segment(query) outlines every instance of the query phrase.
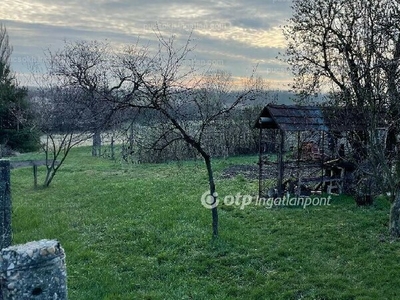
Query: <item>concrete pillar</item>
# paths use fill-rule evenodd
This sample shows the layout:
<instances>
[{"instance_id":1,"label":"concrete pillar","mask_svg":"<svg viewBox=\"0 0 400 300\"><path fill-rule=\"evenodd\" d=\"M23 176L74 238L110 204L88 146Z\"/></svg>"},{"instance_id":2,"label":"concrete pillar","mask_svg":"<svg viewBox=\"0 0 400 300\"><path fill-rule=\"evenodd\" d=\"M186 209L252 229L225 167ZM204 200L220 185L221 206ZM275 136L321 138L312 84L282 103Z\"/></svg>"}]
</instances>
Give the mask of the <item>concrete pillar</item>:
<instances>
[{"instance_id":1,"label":"concrete pillar","mask_svg":"<svg viewBox=\"0 0 400 300\"><path fill-rule=\"evenodd\" d=\"M56 240L40 240L21 245L11 246L1 250L0 262L1 268L2 292L3 299L7 300L32 299L43 300L48 299L67 300L67 280L64 250Z\"/></svg>"}]
</instances>

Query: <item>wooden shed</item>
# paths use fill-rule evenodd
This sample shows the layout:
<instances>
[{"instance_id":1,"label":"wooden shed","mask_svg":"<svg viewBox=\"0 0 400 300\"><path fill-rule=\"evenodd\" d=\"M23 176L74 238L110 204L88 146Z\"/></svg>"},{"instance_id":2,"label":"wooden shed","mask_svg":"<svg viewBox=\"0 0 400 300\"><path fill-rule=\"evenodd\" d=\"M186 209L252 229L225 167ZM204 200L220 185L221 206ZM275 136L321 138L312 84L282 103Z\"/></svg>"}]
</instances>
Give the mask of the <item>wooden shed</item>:
<instances>
[{"instance_id":1,"label":"wooden shed","mask_svg":"<svg viewBox=\"0 0 400 300\"><path fill-rule=\"evenodd\" d=\"M254 127L259 128L259 197L270 197L274 195L281 195L285 192L300 194L313 191L342 193L343 189L343 179L349 164L343 164L346 150L350 147L346 142L344 131L365 131L367 118L360 112L350 109L344 109L327 107L267 104L258 116Z\"/></svg>"}]
</instances>

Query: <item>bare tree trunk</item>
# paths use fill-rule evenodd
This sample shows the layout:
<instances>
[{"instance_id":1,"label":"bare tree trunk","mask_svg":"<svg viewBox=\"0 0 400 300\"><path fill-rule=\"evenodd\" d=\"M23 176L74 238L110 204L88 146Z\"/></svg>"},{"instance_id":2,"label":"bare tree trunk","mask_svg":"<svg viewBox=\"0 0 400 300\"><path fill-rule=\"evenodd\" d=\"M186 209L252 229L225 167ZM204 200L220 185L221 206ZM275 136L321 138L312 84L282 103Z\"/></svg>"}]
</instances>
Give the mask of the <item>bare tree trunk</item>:
<instances>
[{"instance_id":1,"label":"bare tree trunk","mask_svg":"<svg viewBox=\"0 0 400 300\"><path fill-rule=\"evenodd\" d=\"M44 183L44 187L48 187L50 184L54 175L52 176L51 175L53 168L53 163L49 161L51 161L50 157L49 159L50 150L49 145L50 139L53 143L53 147L55 146L54 143L53 138L52 140L48 134L46 137L45 153L46 157L45 159L46 163L46 177ZM54 159L53 160L54 162Z\"/></svg>"},{"instance_id":2,"label":"bare tree trunk","mask_svg":"<svg viewBox=\"0 0 400 300\"><path fill-rule=\"evenodd\" d=\"M396 197L395 198L391 206L390 212L389 231L391 236L394 237L400 237L400 191L397 191Z\"/></svg>"},{"instance_id":3,"label":"bare tree trunk","mask_svg":"<svg viewBox=\"0 0 400 300\"><path fill-rule=\"evenodd\" d=\"M213 174L211 163L211 160L209 156L205 156L204 158L207 169L210 189L210 195L214 196L214 201L217 201L216 194L215 184ZM217 206L215 206L211 209L212 215L212 224L213 238L216 238L218 235L218 213Z\"/></svg>"},{"instance_id":4,"label":"bare tree trunk","mask_svg":"<svg viewBox=\"0 0 400 300\"><path fill-rule=\"evenodd\" d=\"M101 142L102 144L101 137L101 132L97 130L96 131L93 136L92 151L92 157L101 156Z\"/></svg>"},{"instance_id":5,"label":"bare tree trunk","mask_svg":"<svg viewBox=\"0 0 400 300\"><path fill-rule=\"evenodd\" d=\"M46 177L43 186L47 188L51 183L60 167L64 162L70 151L72 147L87 139L86 137L74 143L72 141L73 137L73 133L64 136L61 141L60 145L57 146L56 142L51 135L47 135L46 143L44 148L46 165ZM61 158L58 162L57 158ZM48 145L51 141L51 146Z\"/></svg>"},{"instance_id":6,"label":"bare tree trunk","mask_svg":"<svg viewBox=\"0 0 400 300\"><path fill-rule=\"evenodd\" d=\"M114 136L112 136L111 139L111 160L115 160L115 153L114 140Z\"/></svg>"},{"instance_id":7,"label":"bare tree trunk","mask_svg":"<svg viewBox=\"0 0 400 300\"><path fill-rule=\"evenodd\" d=\"M131 151L133 151L134 143L134 133L133 122L130 127L129 140L129 146Z\"/></svg>"},{"instance_id":8,"label":"bare tree trunk","mask_svg":"<svg viewBox=\"0 0 400 300\"><path fill-rule=\"evenodd\" d=\"M44 187L49 187L51 182L52 182L53 179L55 174L54 169L52 167L48 167L47 169L46 176L44 183Z\"/></svg>"}]
</instances>

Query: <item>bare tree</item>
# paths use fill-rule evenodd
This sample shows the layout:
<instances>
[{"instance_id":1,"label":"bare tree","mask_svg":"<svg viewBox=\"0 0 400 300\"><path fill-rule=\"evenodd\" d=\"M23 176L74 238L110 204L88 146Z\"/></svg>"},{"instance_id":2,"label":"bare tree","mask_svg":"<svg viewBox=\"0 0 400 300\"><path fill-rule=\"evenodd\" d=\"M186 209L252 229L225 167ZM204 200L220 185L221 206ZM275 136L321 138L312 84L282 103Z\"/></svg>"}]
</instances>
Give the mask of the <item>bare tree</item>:
<instances>
[{"instance_id":1,"label":"bare tree","mask_svg":"<svg viewBox=\"0 0 400 300\"><path fill-rule=\"evenodd\" d=\"M358 110L367 120L365 130L354 133L361 142L365 143L366 159L373 168L370 172L377 180L384 179L379 186L390 192L392 204L389 229L392 236L400 236L400 175L391 165L398 162L398 157L394 159L395 141L399 131L400 112L399 105L400 37L400 1L372 0L358 0L349 2L344 0L293 0L293 16L283 31L289 43L286 53L286 61L291 65L294 76L294 90L306 97L316 93L330 91L332 104ZM381 140L382 126L386 130L389 138ZM389 141L388 145L382 145L383 140Z\"/></svg>"},{"instance_id":2,"label":"bare tree","mask_svg":"<svg viewBox=\"0 0 400 300\"><path fill-rule=\"evenodd\" d=\"M120 105L155 110L165 122L160 138L164 140L163 145L165 147L179 140L183 140L194 149L204 160L208 175L209 189L214 201L211 205L213 237L218 236L218 213L216 203L216 190L210 154L204 146L203 141L204 132L218 119L254 97L255 93L260 91L262 81L254 77L254 73L245 81L241 91L236 91L231 76L224 72L209 73L205 76L198 76L193 68L188 63L188 56L192 50L189 39L182 47L175 46L175 38L166 39L158 33L159 49L155 54L151 54L148 48L141 48L136 45L127 49L126 53L122 58L123 71L125 80L120 89L124 94L116 99ZM194 120L197 126L192 125Z\"/></svg>"},{"instance_id":3,"label":"bare tree","mask_svg":"<svg viewBox=\"0 0 400 300\"><path fill-rule=\"evenodd\" d=\"M221 72L210 73L206 76L197 73L189 57L193 50L190 39L182 46L176 46L175 37L165 38L159 32L157 35L159 43L157 51L153 51L147 46L142 47L137 44L127 47L119 57L119 61L113 65L118 67L113 69L107 74L101 78L109 78L103 81L105 83L102 89L97 88L92 89L100 99L104 99L117 105L120 110L128 107L136 109L155 111L163 124L158 141L163 141L162 147L167 147L179 140L183 140L195 150L204 160L208 175L210 194L214 196L212 205L212 222L213 236L218 236L218 214L216 204L216 191L210 153L205 148L202 142L205 130L218 119L253 97L260 90L262 81L254 77L254 72L244 83L241 91L235 86L229 74ZM86 89L89 84L76 74L87 74L81 71L77 73L63 72L62 76L70 83Z\"/></svg>"},{"instance_id":4,"label":"bare tree","mask_svg":"<svg viewBox=\"0 0 400 300\"><path fill-rule=\"evenodd\" d=\"M140 46L138 43L127 47L118 55L114 55L105 60L101 52L106 52L100 47L90 47L88 52L85 45L98 45L97 42L88 43L83 41L84 50L78 49L77 55L74 48L67 47L59 54L50 56L54 62L53 73L65 82L64 86L73 86L89 92L96 99L105 100L119 110L130 108L143 111L154 111L162 124L158 139L154 147L161 145L165 148L180 140L184 141L198 153L204 160L208 175L210 193L213 197L212 210L212 231L215 238L218 234L218 219L216 191L210 154L204 146L203 141L204 131L217 120L254 97L261 89L262 81L253 74L243 82L241 89L234 85L232 78L229 74L222 72L199 74L189 57L193 49L190 38L181 46L176 46L175 37L165 38L157 32L158 47L155 51L146 46ZM104 67L103 62L107 64L108 68ZM86 56L81 54L89 52Z\"/></svg>"},{"instance_id":5,"label":"bare tree","mask_svg":"<svg viewBox=\"0 0 400 300\"><path fill-rule=\"evenodd\" d=\"M114 111L112 106L112 102L102 101L103 94L107 93L108 86L113 79L114 71L114 55L108 43L93 41L89 42L85 41L80 41L76 42L65 42L64 47L56 52L48 51L48 68L53 77L56 77L59 85L67 88L82 89L82 96L77 99L85 106L88 114L86 124L93 132L92 156L101 156L101 132L108 127Z\"/></svg>"},{"instance_id":6,"label":"bare tree","mask_svg":"<svg viewBox=\"0 0 400 300\"><path fill-rule=\"evenodd\" d=\"M45 154L46 176L42 186L49 187L58 171L65 161L72 148L91 138L93 134L90 127L87 126L87 108L79 99L85 97L84 93L80 90L57 85L57 81L52 80L51 74L44 74L39 87L30 93L33 113L35 116L35 126L39 129L42 134L41 143L42 148Z\"/></svg>"}]
</instances>

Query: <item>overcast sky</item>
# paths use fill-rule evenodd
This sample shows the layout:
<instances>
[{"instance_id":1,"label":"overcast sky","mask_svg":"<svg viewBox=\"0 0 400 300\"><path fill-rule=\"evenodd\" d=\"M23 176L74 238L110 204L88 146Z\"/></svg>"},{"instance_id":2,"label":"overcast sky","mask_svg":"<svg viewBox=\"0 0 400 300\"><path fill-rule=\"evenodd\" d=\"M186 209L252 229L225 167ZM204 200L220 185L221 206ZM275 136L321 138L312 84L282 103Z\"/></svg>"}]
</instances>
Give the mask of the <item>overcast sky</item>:
<instances>
[{"instance_id":1,"label":"overcast sky","mask_svg":"<svg viewBox=\"0 0 400 300\"><path fill-rule=\"evenodd\" d=\"M55 50L62 47L64 40L106 40L115 45L135 43L139 37L141 44L152 43L155 39L154 31L156 26L165 34L170 35L175 34L178 39L185 40L192 30L195 45L196 63L202 65L213 64L214 68L229 71L236 77L249 75L254 66L258 64L258 73L269 81L271 87L285 90L290 80L290 75L285 64L276 59L278 53L284 51L285 43L280 27L286 23L291 14L291 0L255 0L237 1L198 0L176 1L154 0L141 1L133 0L31 0L27 1L11 0L1 0L0 20L7 28L14 51L12 58L12 68L19 76L21 83L27 84L24 74L29 73L28 66L31 62L39 62L43 60L43 51L49 48Z\"/></svg>"}]
</instances>

